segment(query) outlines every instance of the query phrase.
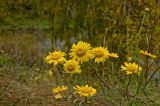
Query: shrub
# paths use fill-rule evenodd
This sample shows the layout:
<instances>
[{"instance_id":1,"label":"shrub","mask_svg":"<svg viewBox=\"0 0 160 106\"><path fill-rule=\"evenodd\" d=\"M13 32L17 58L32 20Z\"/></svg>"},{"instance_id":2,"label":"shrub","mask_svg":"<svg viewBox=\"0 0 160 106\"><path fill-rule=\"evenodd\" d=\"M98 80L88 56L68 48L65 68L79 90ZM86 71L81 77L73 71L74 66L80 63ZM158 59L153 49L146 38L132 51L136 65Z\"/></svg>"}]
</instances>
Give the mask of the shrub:
<instances>
[{"instance_id":1,"label":"shrub","mask_svg":"<svg viewBox=\"0 0 160 106\"><path fill-rule=\"evenodd\" d=\"M41 48L38 42L30 35L16 36L10 35L6 35L4 36L0 36L0 46L1 50L2 50L6 53L7 53L8 56L12 58L14 63L22 65L27 65L32 66L34 64L40 64L42 60L43 56L42 55Z\"/></svg>"}]
</instances>

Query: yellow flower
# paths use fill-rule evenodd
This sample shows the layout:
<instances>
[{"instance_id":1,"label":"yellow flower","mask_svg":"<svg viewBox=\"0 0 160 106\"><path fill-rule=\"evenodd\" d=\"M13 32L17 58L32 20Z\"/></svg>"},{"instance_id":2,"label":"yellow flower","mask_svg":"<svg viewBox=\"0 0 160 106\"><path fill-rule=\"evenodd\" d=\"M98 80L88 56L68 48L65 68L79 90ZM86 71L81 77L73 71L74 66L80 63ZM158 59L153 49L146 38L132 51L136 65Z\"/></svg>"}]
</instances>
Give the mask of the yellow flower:
<instances>
[{"instance_id":1,"label":"yellow flower","mask_svg":"<svg viewBox=\"0 0 160 106\"><path fill-rule=\"evenodd\" d=\"M47 55L45 59L48 64L52 64L53 63L55 65L64 63L66 60L64 57L65 55L65 53L60 51L55 51L51 53L49 51L49 53L48 57Z\"/></svg>"},{"instance_id":2,"label":"yellow flower","mask_svg":"<svg viewBox=\"0 0 160 106\"><path fill-rule=\"evenodd\" d=\"M64 64L64 71L67 73L81 73L80 66L77 61L73 60L69 60L65 62L67 63Z\"/></svg>"},{"instance_id":3,"label":"yellow flower","mask_svg":"<svg viewBox=\"0 0 160 106\"><path fill-rule=\"evenodd\" d=\"M69 88L66 86L60 86L56 88L54 88L51 90L55 93L61 93L63 91L67 90Z\"/></svg>"},{"instance_id":4,"label":"yellow flower","mask_svg":"<svg viewBox=\"0 0 160 106\"><path fill-rule=\"evenodd\" d=\"M118 58L119 57L117 53L109 53L109 57Z\"/></svg>"},{"instance_id":5,"label":"yellow flower","mask_svg":"<svg viewBox=\"0 0 160 106\"><path fill-rule=\"evenodd\" d=\"M56 88L54 88L52 89L53 93L57 93L55 96L56 99L60 99L64 97L62 93L62 91L64 91L68 89L68 87L66 86L60 86Z\"/></svg>"},{"instance_id":6,"label":"yellow flower","mask_svg":"<svg viewBox=\"0 0 160 106\"><path fill-rule=\"evenodd\" d=\"M134 73L139 75L142 70L141 66L139 66L135 62L134 63L127 63L127 62L124 62L124 65L121 65L121 71L125 71L128 76L129 74L134 74ZM125 65L125 66L124 66Z\"/></svg>"},{"instance_id":7,"label":"yellow flower","mask_svg":"<svg viewBox=\"0 0 160 106\"><path fill-rule=\"evenodd\" d=\"M81 86L81 87L77 85L75 85L77 86L73 88L77 91L74 92L77 93L81 96L94 96L92 95L96 94L96 89L93 88L88 86L89 85Z\"/></svg>"},{"instance_id":8,"label":"yellow flower","mask_svg":"<svg viewBox=\"0 0 160 106\"><path fill-rule=\"evenodd\" d=\"M101 47L97 47L93 49L93 53L95 58L95 62L100 63L100 62L104 62L108 57L109 59L109 53L108 49L100 46Z\"/></svg>"},{"instance_id":9,"label":"yellow flower","mask_svg":"<svg viewBox=\"0 0 160 106\"><path fill-rule=\"evenodd\" d=\"M81 62L80 63L89 61L89 60L92 56L91 49L90 51L91 47L90 44L89 44L85 42L79 41L77 45L73 44L72 47L70 55L73 59L73 60L77 60L77 62Z\"/></svg>"},{"instance_id":10,"label":"yellow flower","mask_svg":"<svg viewBox=\"0 0 160 106\"><path fill-rule=\"evenodd\" d=\"M156 58L158 56L154 55L153 55L147 51L140 50L140 52L139 53L149 57Z\"/></svg>"}]
</instances>

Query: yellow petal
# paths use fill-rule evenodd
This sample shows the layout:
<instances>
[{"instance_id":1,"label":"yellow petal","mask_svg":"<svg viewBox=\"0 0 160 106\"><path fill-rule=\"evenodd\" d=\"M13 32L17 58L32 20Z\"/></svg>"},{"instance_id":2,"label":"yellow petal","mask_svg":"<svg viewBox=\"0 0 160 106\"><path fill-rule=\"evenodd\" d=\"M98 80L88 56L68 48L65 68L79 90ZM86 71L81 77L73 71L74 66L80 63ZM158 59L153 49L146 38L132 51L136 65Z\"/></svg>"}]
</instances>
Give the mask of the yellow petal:
<instances>
[{"instance_id":1,"label":"yellow petal","mask_svg":"<svg viewBox=\"0 0 160 106\"><path fill-rule=\"evenodd\" d=\"M130 65L126 62L124 62L125 66L129 67L127 66Z\"/></svg>"},{"instance_id":2,"label":"yellow petal","mask_svg":"<svg viewBox=\"0 0 160 106\"><path fill-rule=\"evenodd\" d=\"M59 99L63 98L62 94L61 93L57 93L59 94L55 95L55 99Z\"/></svg>"},{"instance_id":3,"label":"yellow petal","mask_svg":"<svg viewBox=\"0 0 160 106\"><path fill-rule=\"evenodd\" d=\"M132 72L126 71L127 76L128 75L133 73Z\"/></svg>"},{"instance_id":4,"label":"yellow petal","mask_svg":"<svg viewBox=\"0 0 160 106\"><path fill-rule=\"evenodd\" d=\"M121 71L124 71L128 69L124 66L122 65L121 65Z\"/></svg>"}]
</instances>

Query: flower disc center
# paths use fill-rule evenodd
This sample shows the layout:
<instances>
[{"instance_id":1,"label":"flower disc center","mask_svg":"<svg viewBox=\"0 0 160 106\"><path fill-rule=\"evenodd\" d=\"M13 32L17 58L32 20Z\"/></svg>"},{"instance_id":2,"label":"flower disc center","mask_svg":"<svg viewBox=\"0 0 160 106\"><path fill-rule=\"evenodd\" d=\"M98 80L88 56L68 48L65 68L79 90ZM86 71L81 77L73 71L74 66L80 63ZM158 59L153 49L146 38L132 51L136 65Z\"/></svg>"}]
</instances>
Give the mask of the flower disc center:
<instances>
[{"instance_id":1,"label":"flower disc center","mask_svg":"<svg viewBox=\"0 0 160 106\"><path fill-rule=\"evenodd\" d=\"M103 57L104 56L104 52L100 51L96 51L95 54L96 57L99 58Z\"/></svg>"},{"instance_id":2,"label":"flower disc center","mask_svg":"<svg viewBox=\"0 0 160 106\"><path fill-rule=\"evenodd\" d=\"M52 58L53 60L57 60L61 58L61 55L57 54L54 54Z\"/></svg>"},{"instance_id":3,"label":"flower disc center","mask_svg":"<svg viewBox=\"0 0 160 106\"><path fill-rule=\"evenodd\" d=\"M79 48L76 52L76 55L80 57L84 56L86 53L86 52L83 48Z\"/></svg>"},{"instance_id":4,"label":"flower disc center","mask_svg":"<svg viewBox=\"0 0 160 106\"><path fill-rule=\"evenodd\" d=\"M87 88L82 88L82 90L80 90L84 93L88 93L86 94L92 93L92 90Z\"/></svg>"},{"instance_id":5,"label":"flower disc center","mask_svg":"<svg viewBox=\"0 0 160 106\"><path fill-rule=\"evenodd\" d=\"M75 70L75 66L71 65L70 65L66 68L70 71L71 71Z\"/></svg>"},{"instance_id":6,"label":"flower disc center","mask_svg":"<svg viewBox=\"0 0 160 106\"><path fill-rule=\"evenodd\" d=\"M137 69L133 66L129 66L127 70L131 72L135 72L136 70Z\"/></svg>"}]
</instances>

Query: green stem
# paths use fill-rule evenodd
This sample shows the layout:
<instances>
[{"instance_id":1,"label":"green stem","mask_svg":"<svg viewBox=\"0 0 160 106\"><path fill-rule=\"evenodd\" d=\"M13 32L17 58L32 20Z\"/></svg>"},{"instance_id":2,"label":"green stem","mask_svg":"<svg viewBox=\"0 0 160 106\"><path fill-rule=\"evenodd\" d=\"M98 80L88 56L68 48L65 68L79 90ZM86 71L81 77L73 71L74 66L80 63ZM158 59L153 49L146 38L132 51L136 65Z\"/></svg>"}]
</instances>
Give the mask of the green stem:
<instances>
[{"instance_id":1,"label":"green stem","mask_svg":"<svg viewBox=\"0 0 160 106\"><path fill-rule=\"evenodd\" d=\"M138 86L136 91L134 95L133 94L134 98L139 92L139 90L141 86L141 79L140 81L138 74L137 76L138 82Z\"/></svg>"},{"instance_id":2,"label":"green stem","mask_svg":"<svg viewBox=\"0 0 160 106\"><path fill-rule=\"evenodd\" d=\"M86 106L87 106L88 103L88 99L85 95L85 102Z\"/></svg>"},{"instance_id":3,"label":"green stem","mask_svg":"<svg viewBox=\"0 0 160 106\"><path fill-rule=\"evenodd\" d=\"M148 70L149 72L148 65L148 57L146 57L146 64L145 77L145 83L147 81L148 77Z\"/></svg>"},{"instance_id":4,"label":"green stem","mask_svg":"<svg viewBox=\"0 0 160 106\"><path fill-rule=\"evenodd\" d=\"M54 77L53 75L56 85L60 85L58 83L57 71L56 73L57 70L55 66L54 65L52 69L51 69L53 73L54 71Z\"/></svg>"},{"instance_id":5,"label":"green stem","mask_svg":"<svg viewBox=\"0 0 160 106\"><path fill-rule=\"evenodd\" d=\"M142 27L144 23L144 20L147 14L147 12L145 12L143 18L141 22L140 30L139 30L138 34L139 36L142 30Z\"/></svg>"},{"instance_id":6,"label":"green stem","mask_svg":"<svg viewBox=\"0 0 160 106\"><path fill-rule=\"evenodd\" d=\"M127 97L127 100L128 98L127 94L128 96L128 91L131 80L130 76L128 76L128 82L126 88L126 92L125 93Z\"/></svg>"}]
</instances>

